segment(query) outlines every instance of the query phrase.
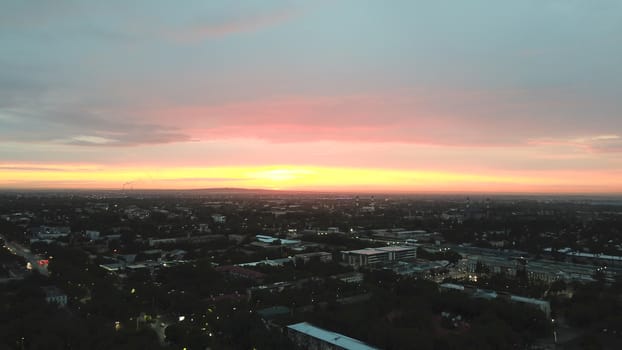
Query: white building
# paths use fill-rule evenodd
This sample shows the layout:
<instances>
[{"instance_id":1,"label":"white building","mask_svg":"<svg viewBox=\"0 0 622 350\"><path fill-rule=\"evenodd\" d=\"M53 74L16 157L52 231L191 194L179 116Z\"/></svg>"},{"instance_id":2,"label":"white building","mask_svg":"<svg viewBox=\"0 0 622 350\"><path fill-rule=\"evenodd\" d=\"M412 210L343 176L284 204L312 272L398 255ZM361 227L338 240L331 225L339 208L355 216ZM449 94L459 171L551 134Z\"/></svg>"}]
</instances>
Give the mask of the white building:
<instances>
[{"instance_id":1,"label":"white building","mask_svg":"<svg viewBox=\"0 0 622 350\"><path fill-rule=\"evenodd\" d=\"M357 267L371 265L393 261L413 259L416 258L416 247L408 246L386 246L388 247L370 248L348 251L342 251L341 253L342 261L352 266Z\"/></svg>"},{"instance_id":2,"label":"white building","mask_svg":"<svg viewBox=\"0 0 622 350\"><path fill-rule=\"evenodd\" d=\"M287 326L287 333L289 338L295 343L302 348L310 350L377 350L377 348L370 346L359 340L348 337L344 335L316 327L306 322L303 322Z\"/></svg>"}]
</instances>

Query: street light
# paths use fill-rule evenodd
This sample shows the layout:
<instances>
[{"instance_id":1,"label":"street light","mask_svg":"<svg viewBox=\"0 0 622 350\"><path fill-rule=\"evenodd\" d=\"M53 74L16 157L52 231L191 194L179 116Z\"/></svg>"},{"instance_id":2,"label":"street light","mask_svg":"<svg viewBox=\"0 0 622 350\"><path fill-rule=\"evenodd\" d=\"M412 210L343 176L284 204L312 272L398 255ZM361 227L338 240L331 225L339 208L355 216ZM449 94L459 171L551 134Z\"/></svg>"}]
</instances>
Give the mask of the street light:
<instances>
[{"instance_id":1,"label":"street light","mask_svg":"<svg viewBox=\"0 0 622 350\"><path fill-rule=\"evenodd\" d=\"M557 334L555 326L555 320L553 317L551 320L553 327L554 343L555 344L557 344L558 339L557 338Z\"/></svg>"}]
</instances>

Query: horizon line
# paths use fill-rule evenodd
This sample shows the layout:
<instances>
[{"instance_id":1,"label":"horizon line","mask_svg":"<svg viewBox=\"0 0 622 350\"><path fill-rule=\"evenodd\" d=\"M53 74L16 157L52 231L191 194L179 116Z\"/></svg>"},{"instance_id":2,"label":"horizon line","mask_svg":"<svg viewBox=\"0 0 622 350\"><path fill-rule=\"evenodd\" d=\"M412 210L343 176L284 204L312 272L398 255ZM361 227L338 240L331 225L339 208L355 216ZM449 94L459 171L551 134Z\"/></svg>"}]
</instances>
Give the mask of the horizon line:
<instances>
[{"instance_id":1,"label":"horizon line","mask_svg":"<svg viewBox=\"0 0 622 350\"><path fill-rule=\"evenodd\" d=\"M622 192L532 192L510 191L431 191L364 190L360 191L350 190L320 190L298 189L280 189L258 188L232 187L183 188L150 188L130 189L108 188L19 188L4 188L0 187L0 193L11 192L107 192L130 193L153 192L181 192L204 191L214 191L233 192L237 191L252 192L268 192L285 194L289 193L312 194L350 194L389 195L471 195L515 196L552 196L569 197L573 196L588 197L622 197Z\"/></svg>"}]
</instances>

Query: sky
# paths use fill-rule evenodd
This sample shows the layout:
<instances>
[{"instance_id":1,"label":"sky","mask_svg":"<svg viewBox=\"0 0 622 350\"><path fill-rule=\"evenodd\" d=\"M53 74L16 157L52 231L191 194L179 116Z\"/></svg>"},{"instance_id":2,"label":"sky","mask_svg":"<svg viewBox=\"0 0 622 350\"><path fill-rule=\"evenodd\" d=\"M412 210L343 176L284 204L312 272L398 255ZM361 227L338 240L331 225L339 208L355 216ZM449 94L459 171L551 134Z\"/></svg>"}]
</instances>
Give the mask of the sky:
<instances>
[{"instance_id":1,"label":"sky","mask_svg":"<svg viewBox=\"0 0 622 350\"><path fill-rule=\"evenodd\" d=\"M124 189L237 187L294 190L395 192L622 193L622 2L618 0L481 0L459 1L440 0L376 1L366 0L258 1L138 1L0 0L0 188L71 188Z\"/></svg>"}]
</instances>

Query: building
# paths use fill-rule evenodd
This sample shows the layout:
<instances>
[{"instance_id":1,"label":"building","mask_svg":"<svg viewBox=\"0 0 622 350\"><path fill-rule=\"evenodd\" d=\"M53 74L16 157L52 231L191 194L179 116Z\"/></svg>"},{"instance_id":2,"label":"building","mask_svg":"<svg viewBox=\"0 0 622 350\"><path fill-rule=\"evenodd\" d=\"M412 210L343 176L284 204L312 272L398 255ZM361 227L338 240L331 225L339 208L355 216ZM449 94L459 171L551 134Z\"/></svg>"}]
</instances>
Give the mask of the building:
<instances>
[{"instance_id":1,"label":"building","mask_svg":"<svg viewBox=\"0 0 622 350\"><path fill-rule=\"evenodd\" d=\"M226 221L226 216L219 214L215 214L211 216L214 222L220 224L224 224Z\"/></svg>"},{"instance_id":2,"label":"building","mask_svg":"<svg viewBox=\"0 0 622 350\"><path fill-rule=\"evenodd\" d=\"M306 253L298 254L294 256L294 260L297 262L307 263L315 259L316 259L321 262L331 262L333 259L332 253L326 252L313 252L309 253Z\"/></svg>"},{"instance_id":3,"label":"building","mask_svg":"<svg viewBox=\"0 0 622 350\"><path fill-rule=\"evenodd\" d=\"M244 268L239 266L226 265L224 266L219 266L215 268L215 270L235 277L247 279L257 282L262 282L265 278L265 274L260 272Z\"/></svg>"},{"instance_id":4,"label":"building","mask_svg":"<svg viewBox=\"0 0 622 350\"><path fill-rule=\"evenodd\" d=\"M262 243L273 244L281 243L279 244L281 245L296 245L301 243L301 241L299 240L282 239L267 235L256 235L257 242L258 241Z\"/></svg>"},{"instance_id":5,"label":"building","mask_svg":"<svg viewBox=\"0 0 622 350\"><path fill-rule=\"evenodd\" d=\"M557 250L553 250L552 248L545 248L544 252L549 254L554 253L563 254L570 258L579 261L593 262L597 263L606 264L610 266L618 266L622 265L622 256L617 256L605 254L599 254L576 251L569 248L565 248Z\"/></svg>"},{"instance_id":6,"label":"building","mask_svg":"<svg viewBox=\"0 0 622 350\"><path fill-rule=\"evenodd\" d=\"M383 269L392 271L396 274L401 275L417 276L423 278L440 281L447 277L447 273L449 272L449 261L444 260L436 261L419 260L415 262L411 262L397 261L388 265L383 267Z\"/></svg>"},{"instance_id":7,"label":"building","mask_svg":"<svg viewBox=\"0 0 622 350\"><path fill-rule=\"evenodd\" d=\"M562 261L546 260L529 260L517 258L485 255L471 255L467 257L467 271L470 275L479 273L478 269L483 269L489 273L500 273L510 277L515 277L522 268L530 280L543 281L541 282L551 283L557 280L586 282L584 281L593 281L593 276L599 266L584 264L576 264ZM615 267L609 267L613 274L620 271Z\"/></svg>"},{"instance_id":8,"label":"building","mask_svg":"<svg viewBox=\"0 0 622 350\"><path fill-rule=\"evenodd\" d=\"M90 240L93 241L99 239L100 235L100 232L95 230L88 230L85 232L85 236Z\"/></svg>"},{"instance_id":9,"label":"building","mask_svg":"<svg viewBox=\"0 0 622 350\"><path fill-rule=\"evenodd\" d=\"M35 227L30 229L31 235L36 239L30 241L43 240L54 240L67 237L72 233L70 227L62 226L57 227L45 226L41 226L39 227Z\"/></svg>"},{"instance_id":10,"label":"building","mask_svg":"<svg viewBox=\"0 0 622 350\"><path fill-rule=\"evenodd\" d=\"M452 290L470 293L472 297L486 299L501 299L535 308L544 313L547 318L550 318L551 314L551 307L549 301L515 295L504 292L498 292L490 290L486 290L450 283L444 283L439 286L441 290Z\"/></svg>"},{"instance_id":11,"label":"building","mask_svg":"<svg viewBox=\"0 0 622 350\"><path fill-rule=\"evenodd\" d=\"M306 322L303 322L287 326L287 335L292 341L302 348L310 350L376 350L377 348L370 346L359 340L348 337L344 335L316 327Z\"/></svg>"},{"instance_id":12,"label":"building","mask_svg":"<svg viewBox=\"0 0 622 350\"><path fill-rule=\"evenodd\" d=\"M347 264L356 267L385 263L389 261L389 256L388 252L380 251L376 249L372 248L363 249L348 251L342 251L341 254L342 261Z\"/></svg>"},{"instance_id":13,"label":"building","mask_svg":"<svg viewBox=\"0 0 622 350\"><path fill-rule=\"evenodd\" d=\"M488 271L488 273L497 274L503 274L507 276L514 277L516 276L520 266L518 265L517 260L512 258L501 256L475 255L471 255L467 257L467 272L475 274L482 272L477 269Z\"/></svg>"},{"instance_id":14,"label":"building","mask_svg":"<svg viewBox=\"0 0 622 350\"><path fill-rule=\"evenodd\" d=\"M281 267L294 262L293 258L289 257L287 258L268 259L251 262L237 264L234 266L245 267L251 267L263 265L268 266Z\"/></svg>"},{"instance_id":15,"label":"building","mask_svg":"<svg viewBox=\"0 0 622 350\"><path fill-rule=\"evenodd\" d=\"M389 244L401 244L429 242L434 242L438 240L443 240L442 235L436 232L429 232L422 230L407 230L399 228L395 228L393 229L378 229L372 230L373 235L372 236L374 240L385 242Z\"/></svg>"},{"instance_id":16,"label":"building","mask_svg":"<svg viewBox=\"0 0 622 350\"><path fill-rule=\"evenodd\" d=\"M42 287L45 297L46 302L52 304L56 304L60 307L65 307L67 304L67 295L58 288L54 286L49 286L45 287Z\"/></svg>"},{"instance_id":17,"label":"building","mask_svg":"<svg viewBox=\"0 0 622 350\"><path fill-rule=\"evenodd\" d=\"M392 261L397 260L397 261L401 260L416 259L416 254L417 248L410 246L389 246L385 247L375 248L376 250L384 251L389 253L389 260Z\"/></svg>"},{"instance_id":18,"label":"building","mask_svg":"<svg viewBox=\"0 0 622 350\"><path fill-rule=\"evenodd\" d=\"M363 281L364 280L364 276L362 273L358 272L348 272L350 273L345 273L331 276L331 278L339 280L345 283L359 283Z\"/></svg>"},{"instance_id":19,"label":"building","mask_svg":"<svg viewBox=\"0 0 622 350\"><path fill-rule=\"evenodd\" d=\"M293 289L298 288L296 284L292 282L277 282L266 285L262 285L251 287L247 289L247 295L249 299L258 293L279 293L285 290L289 289Z\"/></svg>"},{"instance_id":20,"label":"building","mask_svg":"<svg viewBox=\"0 0 622 350\"><path fill-rule=\"evenodd\" d=\"M342 251L341 254L342 261L349 265L356 267L386 263L392 261L407 260L416 258L416 247L408 246L386 246L388 247L370 248L348 251Z\"/></svg>"}]
</instances>

